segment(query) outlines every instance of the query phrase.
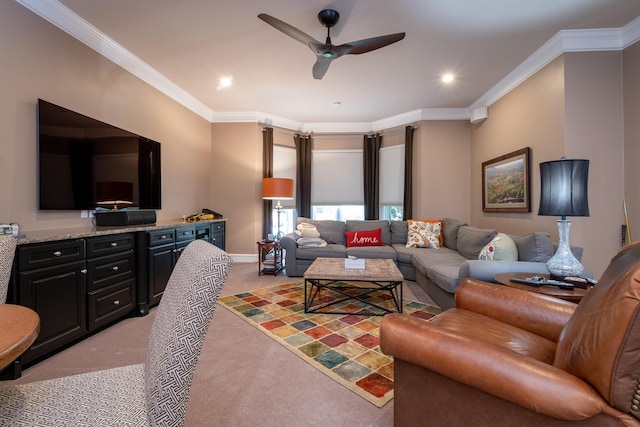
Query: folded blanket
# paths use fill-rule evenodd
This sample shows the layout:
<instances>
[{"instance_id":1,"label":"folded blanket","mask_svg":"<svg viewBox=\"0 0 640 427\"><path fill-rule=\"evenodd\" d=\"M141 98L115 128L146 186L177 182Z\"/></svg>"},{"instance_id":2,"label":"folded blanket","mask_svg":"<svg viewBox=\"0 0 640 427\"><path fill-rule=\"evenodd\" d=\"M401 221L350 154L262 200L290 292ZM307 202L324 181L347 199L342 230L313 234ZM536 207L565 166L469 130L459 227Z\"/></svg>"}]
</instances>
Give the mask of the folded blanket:
<instances>
[{"instance_id":1,"label":"folded blanket","mask_svg":"<svg viewBox=\"0 0 640 427\"><path fill-rule=\"evenodd\" d=\"M319 238L320 234L315 225L308 223L302 222L297 225L296 229L296 233L297 237L304 238Z\"/></svg>"},{"instance_id":2,"label":"folded blanket","mask_svg":"<svg viewBox=\"0 0 640 427\"><path fill-rule=\"evenodd\" d=\"M318 237L302 237L297 240L298 247L323 247L327 246L327 242L324 240Z\"/></svg>"}]
</instances>

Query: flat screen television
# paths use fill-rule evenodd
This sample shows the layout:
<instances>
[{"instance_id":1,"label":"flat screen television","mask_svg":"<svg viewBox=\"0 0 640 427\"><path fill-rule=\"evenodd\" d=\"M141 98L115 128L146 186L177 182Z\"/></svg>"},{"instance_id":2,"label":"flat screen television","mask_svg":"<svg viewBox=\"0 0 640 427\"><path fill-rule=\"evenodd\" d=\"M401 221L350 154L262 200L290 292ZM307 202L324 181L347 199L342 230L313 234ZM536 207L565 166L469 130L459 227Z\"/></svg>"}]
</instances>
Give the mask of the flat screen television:
<instances>
[{"instance_id":1,"label":"flat screen television","mask_svg":"<svg viewBox=\"0 0 640 427\"><path fill-rule=\"evenodd\" d=\"M161 156L160 143L94 119L43 100L38 99L38 134L39 210L93 210L103 208L110 209L116 206L120 208L161 209Z\"/></svg>"}]
</instances>

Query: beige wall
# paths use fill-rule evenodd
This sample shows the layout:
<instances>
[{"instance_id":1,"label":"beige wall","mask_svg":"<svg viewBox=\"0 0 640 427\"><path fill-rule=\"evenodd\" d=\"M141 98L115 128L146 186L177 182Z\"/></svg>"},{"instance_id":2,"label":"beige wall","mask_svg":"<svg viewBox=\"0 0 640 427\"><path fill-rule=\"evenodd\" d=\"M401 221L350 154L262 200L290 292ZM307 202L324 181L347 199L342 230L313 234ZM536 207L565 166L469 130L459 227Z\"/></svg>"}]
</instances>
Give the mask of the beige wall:
<instances>
[{"instance_id":1,"label":"beige wall","mask_svg":"<svg viewBox=\"0 0 640 427\"><path fill-rule=\"evenodd\" d=\"M535 231L548 231L556 242L558 238L556 218L537 215L540 191L539 162L560 159L564 154L567 158L585 158L590 160L589 191L590 217L573 217L570 240L572 244L584 247L583 263L598 276L602 274L610 259L619 250L623 183L622 86L621 82L622 64L620 52L568 53L552 62L490 107L488 119L474 129L471 146L472 169L471 190L471 223L480 227L494 228L509 233L523 233ZM482 213L481 170L482 162L524 147L531 147L531 213Z\"/></svg>"},{"instance_id":2,"label":"beige wall","mask_svg":"<svg viewBox=\"0 0 640 427\"><path fill-rule=\"evenodd\" d=\"M568 158L585 158L590 160L589 179L589 197L590 217L567 218L572 220L571 235L571 242L585 248L584 263L600 275L608 265L610 260L620 249L621 226L624 222L623 210L624 178L623 161L624 155L622 78L622 52L590 52L588 53L572 53L565 55L565 153Z\"/></svg>"},{"instance_id":3,"label":"beige wall","mask_svg":"<svg viewBox=\"0 0 640 427\"><path fill-rule=\"evenodd\" d=\"M636 43L625 50L623 55L624 107L624 189L632 241L640 241L640 120L640 78L640 43Z\"/></svg>"},{"instance_id":4,"label":"beige wall","mask_svg":"<svg viewBox=\"0 0 640 427\"><path fill-rule=\"evenodd\" d=\"M37 99L41 98L92 117L161 142L162 158L162 210L158 211L159 220L173 220L194 212L209 204L210 123L176 103L15 2L1 2L0 7L0 50L2 54L0 72L0 127L3 131L0 140L0 181L3 185L2 200L0 207L0 222L18 222L24 230L72 227L91 224L90 219L80 219L80 212L37 211L37 186L36 117Z\"/></svg>"},{"instance_id":5,"label":"beige wall","mask_svg":"<svg viewBox=\"0 0 640 427\"><path fill-rule=\"evenodd\" d=\"M450 217L470 221L470 192L469 183L471 175L470 138L471 124L466 121L423 121L418 124L414 137L413 192L413 218L420 218L424 219Z\"/></svg>"},{"instance_id":6,"label":"beige wall","mask_svg":"<svg viewBox=\"0 0 640 427\"><path fill-rule=\"evenodd\" d=\"M471 150L471 224L479 227L494 228L507 233L520 234L537 231L548 231L557 238L557 229L554 218L537 216L539 201L539 173L538 164L543 161L558 159L564 154L564 61L560 57L490 107L488 119L475 127L472 133ZM531 147L530 167L531 201L531 213L483 213L482 208L482 163L525 147Z\"/></svg>"},{"instance_id":7,"label":"beige wall","mask_svg":"<svg viewBox=\"0 0 640 427\"><path fill-rule=\"evenodd\" d=\"M227 226L226 249L229 253L240 255L257 254L257 242L261 237L262 201L261 197L262 163L262 138L260 127L254 123L236 123L232 124L211 124L212 133L211 186L211 209L221 213L227 218Z\"/></svg>"}]
</instances>

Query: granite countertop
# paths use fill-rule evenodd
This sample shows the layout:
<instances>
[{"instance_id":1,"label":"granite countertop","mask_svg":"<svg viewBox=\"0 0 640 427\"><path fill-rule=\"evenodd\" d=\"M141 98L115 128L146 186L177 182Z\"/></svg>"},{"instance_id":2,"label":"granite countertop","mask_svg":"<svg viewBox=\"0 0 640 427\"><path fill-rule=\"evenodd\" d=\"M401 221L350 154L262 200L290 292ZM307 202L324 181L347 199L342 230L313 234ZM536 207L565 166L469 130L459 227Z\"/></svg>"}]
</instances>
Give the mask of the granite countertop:
<instances>
[{"instance_id":1,"label":"granite countertop","mask_svg":"<svg viewBox=\"0 0 640 427\"><path fill-rule=\"evenodd\" d=\"M152 224L125 226L94 226L71 228L45 230L23 231L16 238L17 245L72 239L76 239L104 235L144 231L181 226L195 225L199 223L212 223L226 221L226 219L216 219L212 220L200 221L196 223L187 223L181 220L159 222Z\"/></svg>"}]
</instances>

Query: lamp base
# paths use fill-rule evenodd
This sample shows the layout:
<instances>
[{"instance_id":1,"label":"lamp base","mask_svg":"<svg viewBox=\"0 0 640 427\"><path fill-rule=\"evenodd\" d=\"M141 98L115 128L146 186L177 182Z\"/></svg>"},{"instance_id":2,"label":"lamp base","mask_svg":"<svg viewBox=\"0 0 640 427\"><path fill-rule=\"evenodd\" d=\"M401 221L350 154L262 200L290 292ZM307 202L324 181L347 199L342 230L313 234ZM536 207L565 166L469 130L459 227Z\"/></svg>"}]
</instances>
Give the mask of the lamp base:
<instances>
[{"instance_id":1,"label":"lamp base","mask_svg":"<svg viewBox=\"0 0 640 427\"><path fill-rule=\"evenodd\" d=\"M558 278L562 278L572 276L581 276L584 269L583 265L577 259L573 254L569 242L569 236L571 221L569 220L558 220L559 242L558 248L555 254L546 264L547 268L551 275Z\"/></svg>"}]
</instances>

